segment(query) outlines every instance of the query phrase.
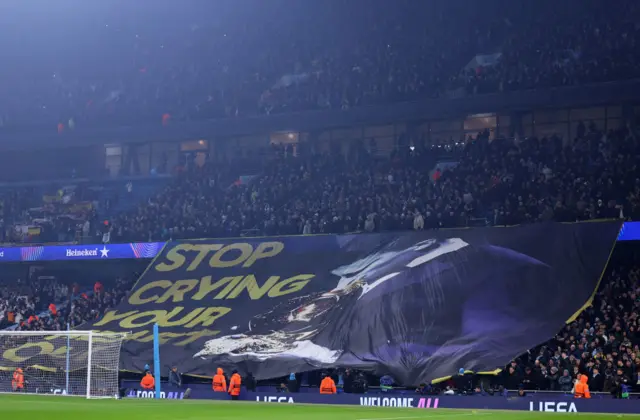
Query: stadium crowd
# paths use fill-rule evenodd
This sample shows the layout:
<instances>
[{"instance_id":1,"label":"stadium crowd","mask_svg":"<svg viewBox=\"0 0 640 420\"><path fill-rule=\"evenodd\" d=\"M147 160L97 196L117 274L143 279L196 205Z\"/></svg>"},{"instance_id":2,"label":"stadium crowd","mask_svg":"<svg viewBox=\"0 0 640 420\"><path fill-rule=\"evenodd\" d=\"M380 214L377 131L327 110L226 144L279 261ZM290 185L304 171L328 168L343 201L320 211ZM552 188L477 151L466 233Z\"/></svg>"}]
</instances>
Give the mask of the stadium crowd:
<instances>
[{"instance_id":1,"label":"stadium crowd","mask_svg":"<svg viewBox=\"0 0 640 420\"><path fill-rule=\"evenodd\" d=\"M319 109L345 109L368 104L380 104L441 96L483 93L630 79L640 75L640 65L634 53L639 31L637 24L640 8L635 2L624 0L613 9L604 3L585 9L578 0L558 3L543 1L530 6L499 0L492 7L474 6L460 9L447 2L425 4L407 1L402 5L379 1L375 7L347 6L311 10L280 0L258 15L216 4L215 21L201 22L207 10L172 11L171 19L162 18L163 7L140 14L133 6L128 20L105 11L90 29L66 16L49 21L53 28L64 23L69 30L59 34L54 30L29 35L28 40L35 53L28 57L9 49L3 76L13 81L4 85L0 105L0 128L41 125L62 131L84 124L167 123L173 119L188 120L233 117ZM50 43L76 45L73 49L58 50L56 60L51 59ZM148 25L154 12L164 21L159 27ZM5 28L7 40L20 35L15 29ZM76 31L82 31L85 43L78 45ZM235 19L246 22L236 26Z\"/></svg>"},{"instance_id":2,"label":"stadium crowd","mask_svg":"<svg viewBox=\"0 0 640 420\"><path fill-rule=\"evenodd\" d=\"M523 388L525 391L548 390L571 392L578 375L587 375L589 387L592 392L606 392L620 398L632 391L640 391L640 286L640 256L637 248L629 249L624 245L614 256L611 265L592 306L585 311L574 321L562 329L555 338L515 360L504 370L500 381L509 389Z\"/></svg>"},{"instance_id":3,"label":"stadium crowd","mask_svg":"<svg viewBox=\"0 0 640 420\"><path fill-rule=\"evenodd\" d=\"M613 218L640 220L640 178L637 174L637 157L640 153L640 137L630 126L604 132L592 123L580 123L573 141L564 143L559 137L528 138L520 140L501 138L489 140L490 133L484 132L469 138L463 146L434 147L412 139L400 138L390 156L382 158L374 151L376 145L352 142L346 152L337 149L322 153L301 142L294 153L291 146L274 146L260 155L263 162L256 176L239 181L237 169L240 165L235 160L185 164L171 182L131 210L113 214L108 223L96 208L86 209L90 202L74 200L63 205L64 193L43 208L29 209L24 192L13 193L17 200L6 199L10 212L27 215L45 213L54 222L46 224L37 240L73 240L80 235L107 242L151 241L204 237L224 237L384 231L494 225L510 225L552 220L566 222ZM456 165L441 169L436 163L443 154ZM6 228L7 240L18 240L11 229Z\"/></svg>"},{"instance_id":4,"label":"stadium crowd","mask_svg":"<svg viewBox=\"0 0 640 420\"><path fill-rule=\"evenodd\" d=\"M0 102L0 130L56 123L60 132L80 124L126 124L134 117L136 123L246 116L329 108L340 109L450 95L468 95L621 80L640 76L640 63L635 52L639 30L640 5L626 0L614 7L585 8L573 0L564 4L536 3L536 11L506 1L503 15L488 7L480 12L472 8L458 13L455 24L445 24L449 6L441 3L424 21L419 13L407 20L407 10L397 6L380 21L380 10L358 8L357 24L347 12L329 32L322 18L281 17L292 25L258 22L238 27L198 25L183 17L170 36L115 22L103 26L94 37L118 33L106 49L93 48L89 57L104 67L69 65L80 51L64 51L56 66L25 65L17 55L2 72L7 77L26 72L4 87ZM375 143L352 142L346 151L339 145L321 153L310 144L275 146L265 155L259 173L251 179L238 180L238 161L186 162L169 184L133 209L113 215L107 224L96 209L82 209L89 196L75 202L64 192L41 210L56 217L43 239L71 240L77 230L109 242L154 241L189 238L417 230L469 226L506 225L551 221L571 222L598 219L640 220L640 179L638 168L640 133L631 125L605 131L588 121L579 123L575 137L493 138L488 131L470 137L461 145L434 146L403 135L389 157L375 153ZM625 260L613 261L592 306L550 341L513 361L498 379L508 389L571 391L578 374L588 375L590 390L608 392L620 397L640 387L640 260L635 250L625 250ZM97 281L92 288L45 278L25 282L9 278L0 283L0 326L32 331L61 330L95 320L119 304L131 288L133 276L124 276L105 286ZM20 239L7 234L5 220L33 216L29 190L14 189L5 193L1 208L3 241ZM491 51L492 62L467 65L475 55ZM443 170L435 164L444 153L456 164ZM267 40L258 28L273 35Z\"/></svg>"},{"instance_id":5,"label":"stadium crowd","mask_svg":"<svg viewBox=\"0 0 640 420\"><path fill-rule=\"evenodd\" d=\"M92 288L76 283L67 284L54 278L34 279L27 281L18 280L6 281L0 288L0 328L14 327L19 331L64 331L68 327L75 328L87 322L92 322L100 319L108 309L116 307L126 295L133 284L131 279L136 277L132 274L128 277L118 277L106 287L98 280Z\"/></svg>"},{"instance_id":6,"label":"stadium crowd","mask_svg":"<svg viewBox=\"0 0 640 420\"><path fill-rule=\"evenodd\" d=\"M456 81L460 86L464 86L467 94L477 94L589 84L636 78L640 73L640 62L634 51L640 32L635 20L640 10L637 3L629 2L614 10L602 2L591 8L576 8L570 1L561 5L553 4L553 12L537 14L543 10L523 10L526 15L510 22L500 49L501 54L494 66L479 66L468 68Z\"/></svg>"},{"instance_id":7,"label":"stadium crowd","mask_svg":"<svg viewBox=\"0 0 640 420\"><path fill-rule=\"evenodd\" d=\"M388 159L378 160L361 144L354 144L347 154L320 154L303 150L296 156L285 152L274 154L265 172L247 183L222 188L215 182L220 165L205 165L181 174L164 190L129 214L122 214L113 221L111 241L139 241L207 237L231 237L245 235L276 235L386 231L481 225L510 225L553 220L567 222L610 218L640 220L640 179L637 175L636 157L640 152L640 142L636 133L628 128L603 132L592 126L580 128L578 137L566 146L556 137L518 141L503 139L489 140L487 132L469 139L462 150L448 152L458 163L453 169L432 171L437 150L398 148Z\"/></svg>"}]
</instances>

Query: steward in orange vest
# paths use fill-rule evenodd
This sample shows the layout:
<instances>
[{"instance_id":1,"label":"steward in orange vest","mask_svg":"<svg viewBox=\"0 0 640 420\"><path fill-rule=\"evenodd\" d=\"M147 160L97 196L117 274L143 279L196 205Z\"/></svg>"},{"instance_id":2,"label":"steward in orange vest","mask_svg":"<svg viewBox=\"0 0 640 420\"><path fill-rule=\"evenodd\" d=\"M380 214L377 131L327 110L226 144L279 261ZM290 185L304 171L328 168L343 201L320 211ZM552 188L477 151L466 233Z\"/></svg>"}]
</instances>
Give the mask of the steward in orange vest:
<instances>
[{"instance_id":1,"label":"steward in orange vest","mask_svg":"<svg viewBox=\"0 0 640 420\"><path fill-rule=\"evenodd\" d=\"M241 386L241 378L239 374L238 374L236 370L234 370L229 384L229 393L231 396L233 401L234 400L238 400L239 394L240 396Z\"/></svg>"},{"instance_id":2,"label":"steward in orange vest","mask_svg":"<svg viewBox=\"0 0 640 420\"><path fill-rule=\"evenodd\" d=\"M320 394L336 394L337 392L336 386L335 383L331 377L327 375L322 381L320 385Z\"/></svg>"},{"instance_id":3,"label":"steward in orange vest","mask_svg":"<svg viewBox=\"0 0 640 420\"><path fill-rule=\"evenodd\" d=\"M591 398L589 388L587 384L588 380L588 376L583 374L579 377L579 381L575 384L574 395L575 398L584 398L589 399Z\"/></svg>"},{"instance_id":4,"label":"steward in orange vest","mask_svg":"<svg viewBox=\"0 0 640 420\"><path fill-rule=\"evenodd\" d=\"M155 385L155 380L153 376L150 372L147 372L145 376L143 378L140 383L141 387L146 390L150 390L154 389Z\"/></svg>"},{"instance_id":5,"label":"steward in orange vest","mask_svg":"<svg viewBox=\"0 0 640 420\"><path fill-rule=\"evenodd\" d=\"M217 368L217 373L213 378L212 384L212 388L214 392L225 392L227 391L226 380L224 376L223 371L221 368Z\"/></svg>"},{"instance_id":6,"label":"steward in orange vest","mask_svg":"<svg viewBox=\"0 0 640 420\"><path fill-rule=\"evenodd\" d=\"M16 392L20 391L24 391L24 376L23 372L21 368L17 368L14 372L12 378L11 384L12 388L12 391Z\"/></svg>"}]
</instances>

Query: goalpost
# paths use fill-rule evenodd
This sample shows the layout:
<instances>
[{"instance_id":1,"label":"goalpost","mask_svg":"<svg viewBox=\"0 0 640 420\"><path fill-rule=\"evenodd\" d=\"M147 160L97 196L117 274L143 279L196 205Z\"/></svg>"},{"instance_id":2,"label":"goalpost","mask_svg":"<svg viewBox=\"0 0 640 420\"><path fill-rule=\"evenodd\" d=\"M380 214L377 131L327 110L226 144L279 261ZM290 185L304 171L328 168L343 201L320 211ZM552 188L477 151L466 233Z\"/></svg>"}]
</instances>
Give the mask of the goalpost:
<instances>
[{"instance_id":1,"label":"goalpost","mask_svg":"<svg viewBox=\"0 0 640 420\"><path fill-rule=\"evenodd\" d=\"M88 331L70 331L0 331L0 393L17 393L83 396L87 398L117 398L119 391L118 374L121 347L126 334Z\"/></svg>"}]
</instances>

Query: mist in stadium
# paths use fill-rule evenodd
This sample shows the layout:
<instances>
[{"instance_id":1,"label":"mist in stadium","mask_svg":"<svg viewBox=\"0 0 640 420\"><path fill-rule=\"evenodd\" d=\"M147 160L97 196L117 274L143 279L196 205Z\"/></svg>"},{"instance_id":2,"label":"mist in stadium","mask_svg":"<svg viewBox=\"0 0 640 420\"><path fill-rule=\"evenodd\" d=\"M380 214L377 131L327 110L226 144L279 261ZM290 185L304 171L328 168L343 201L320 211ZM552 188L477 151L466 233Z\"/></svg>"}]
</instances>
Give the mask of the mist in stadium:
<instances>
[{"instance_id":1,"label":"mist in stadium","mask_svg":"<svg viewBox=\"0 0 640 420\"><path fill-rule=\"evenodd\" d=\"M229 419L388 420L473 417L506 420L540 419L555 413L589 419L640 415L640 40L640 2L553 1L332 0L48 1L0 2L0 418L63 420L174 420Z\"/></svg>"}]
</instances>

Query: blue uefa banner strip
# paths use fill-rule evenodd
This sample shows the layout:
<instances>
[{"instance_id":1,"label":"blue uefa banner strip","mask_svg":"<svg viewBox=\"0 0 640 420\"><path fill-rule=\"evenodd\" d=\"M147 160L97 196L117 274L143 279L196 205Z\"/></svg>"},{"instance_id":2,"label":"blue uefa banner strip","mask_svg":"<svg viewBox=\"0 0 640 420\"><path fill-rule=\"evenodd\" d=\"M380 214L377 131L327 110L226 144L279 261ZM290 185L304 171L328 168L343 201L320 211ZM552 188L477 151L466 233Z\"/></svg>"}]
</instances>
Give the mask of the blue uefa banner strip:
<instances>
[{"instance_id":1,"label":"blue uefa banner strip","mask_svg":"<svg viewBox=\"0 0 640 420\"><path fill-rule=\"evenodd\" d=\"M425 410L454 409L476 409L530 411L569 413L579 412L637 414L640 410L640 400L621 400L610 398L574 399L569 396L557 395L534 395L523 397L484 396L427 396L412 394L397 395L371 394L351 394L321 395L317 393L274 393L248 392L243 388L239 399L259 403L294 404L328 404L358 406L400 408L412 408ZM189 390L191 399L231 400L227 393L216 393L197 385ZM184 399L187 387L180 388L166 387L159 398L166 399ZM146 391L130 387L124 395L128 398L155 398L155 391Z\"/></svg>"},{"instance_id":2,"label":"blue uefa banner strip","mask_svg":"<svg viewBox=\"0 0 640 420\"><path fill-rule=\"evenodd\" d=\"M23 247L10 247L0 248L0 262L41 261L61 261L94 260L135 259L149 259L155 257L164 246L164 242L153 242L147 243L107 244L77 245L43 245Z\"/></svg>"},{"instance_id":3,"label":"blue uefa banner strip","mask_svg":"<svg viewBox=\"0 0 640 420\"><path fill-rule=\"evenodd\" d=\"M0 262L41 261L105 260L120 259L139 259L143 258L150 259L156 257L166 242L150 242L148 243L106 244L78 245L45 245L18 247L0 247ZM623 225L618 237L617 241L633 241L640 240L640 222L628 222Z\"/></svg>"},{"instance_id":4,"label":"blue uefa banner strip","mask_svg":"<svg viewBox=\"0 0 640 420\"><path fill-rule=\"evenodd\" d=\"M621 229L617 241L631 241L640 240L640 222L626 222Z\"/></svg>"}]
</instances>

